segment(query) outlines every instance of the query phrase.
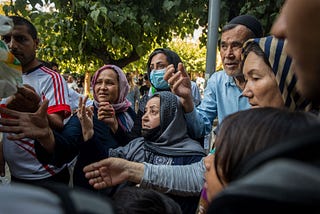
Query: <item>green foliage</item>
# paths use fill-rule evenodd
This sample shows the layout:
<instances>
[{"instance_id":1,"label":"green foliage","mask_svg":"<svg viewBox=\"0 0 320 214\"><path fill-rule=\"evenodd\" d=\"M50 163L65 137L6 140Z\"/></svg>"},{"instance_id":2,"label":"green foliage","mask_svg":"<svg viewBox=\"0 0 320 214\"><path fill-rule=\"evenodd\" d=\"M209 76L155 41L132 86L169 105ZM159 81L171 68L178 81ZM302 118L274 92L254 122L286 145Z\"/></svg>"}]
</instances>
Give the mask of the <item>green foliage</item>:
<instances>
[{"instance_id":1,"label":"green foliage","mask_svg":"<svg viewBox=\"0 0 320 214\"><path fill-rule=\"evenodd\" d=\"M103 64L107 64L111 63L123 67L145 55L156 45L162 45L171 40L173 31L178 36L183 37L193 31L194 25L198 19L197 15L199 10L203 11L203 7L207 1L197 1L194 8L195 1L167 0L154 1L144 0L65 0L51 0L55 5L56 11L46 12L37 9L36 5L44 6L51 2L38 0L17 0L5 10L15 14L20 14L30 19L36 26L42 40L38 54L39 58L50 61L53 60L58 62L63 70L67 70L64 64L68 65L68 69L82 73L90 69L94 69ZM27 7L27 3L31 4L31 8Z\"/></svg>"},{"instance_id":2,"label":"green foliage","mask_svg":"<svg viewBox=\"0 0 320 214\"><path fill-rule=\"evenodd\" d=\"M5 4L2 9L7 14L17 14L29 18L36 26L40 34L41 44L38 54L39 58L49 61L55 61L59 64L62 71L66 72L70 71L82 74L87 71L92 72L103 64L113 64L130 69L144 71L147 55L156 47L170 47L178 52L191 71L199 71L204 69L205 64L202 60L202 53L206 49L198 49L194 53L192 47L179 42L170 42L174 39L183 39L200 26L203 27L203 33L200 39L202 48L206 46L206 39L209 0L159 0L155 1L145 0L27 0L15 0ZM265 32L269 32L272 24L284 0L241 0L235 1L221 0L220 27L236 15L248 13L256 16L263 24ZM47 9L51 2L56 6L48 11L36 9L40 7Z\"/></svg>"}]
</instances>

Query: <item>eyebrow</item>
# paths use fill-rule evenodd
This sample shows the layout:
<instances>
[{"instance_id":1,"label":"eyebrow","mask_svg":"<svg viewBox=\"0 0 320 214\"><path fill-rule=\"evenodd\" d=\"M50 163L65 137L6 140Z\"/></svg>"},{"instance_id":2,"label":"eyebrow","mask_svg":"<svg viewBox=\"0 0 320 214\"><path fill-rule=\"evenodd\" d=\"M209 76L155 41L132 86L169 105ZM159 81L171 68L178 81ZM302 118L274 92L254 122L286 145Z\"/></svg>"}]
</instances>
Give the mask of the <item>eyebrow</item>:
<instances>
[{"instance_id":1,"label":"eyebrow","mask_svg":"<svg viewBox=\"0 0 320 214\"><path fill-rule=\"evenodd\" d=\"M152 105L148 107L150 108L158 108L159 110L159 106L155 105L157 104L152 104Z\"/></svg>"}]
</instances>

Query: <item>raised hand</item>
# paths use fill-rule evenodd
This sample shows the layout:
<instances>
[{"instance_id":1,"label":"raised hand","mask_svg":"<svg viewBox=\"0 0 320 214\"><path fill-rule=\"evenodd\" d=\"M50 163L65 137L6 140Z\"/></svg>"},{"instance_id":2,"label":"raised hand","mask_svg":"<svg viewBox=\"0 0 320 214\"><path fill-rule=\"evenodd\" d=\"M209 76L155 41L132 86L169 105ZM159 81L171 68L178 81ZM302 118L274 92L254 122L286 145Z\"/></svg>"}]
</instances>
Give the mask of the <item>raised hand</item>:
<instances>
[{"instance_id":1,"label":"raised hand","mask_svg":"<svg viewBox=\"0 0 320 214\"><path fill-rule=\"evenodd\" d=\"M33 139L40 139L44 138L49 135L50 129L48 120L47 115L47 111L49 100L44 100L37 111L34 113L21 112L0 107L0 113L9 116L5 118L3 117L0 118L0 124L3 126L0 126L0 132L11 133L8 137L8 139L13 140L19 140L27 137Z\"/></svg>"},{"instance_id":2,"label":"raised hand","mask_svg":"<svg viewBox=\"0 0 320 214\"><path fill-rule=\"evenodd\" d=\"M18 88L18 89L17 93L8 98L7 102L6 104L7 108L18 111L23 112L29 112L33 113L37 111L39 107L40 100L41 100L39 95L35 92L34 88L26 84L22 87Z\"/></svg>"},{"instance_id":3,"label":"raised hand","mask_svg":"<svg viewBox=\"0 0 320 214\"><path fill-rule=\"evenodd\" d=\"M81 124L83 137L84 141L86 141L90 139L93 135L94 134L93 123L93 106L88 107L87 108L85 104L86 104L88 97L87 95L84 99L80 95L78 108L77 112L77 116L79 119Z\"/></svg>"},{"instance_id":4,"label":"raised hand","mask_svg":"<svg viewBox=\"0 0 320 214\"><path fill-rule=\"evenodd\" d=\"M143 177L144 167L143 163L132 162L124 159L118 158L113 158L111 157L89 165L83 168L84 173L85 171L85 177L89 180L89 184L93 186L96 189L102 189L108 187L117 185L126 181L130 181L132 182L139 183Z\"/></svg>"},{"instance_id":5,"label":"raised hand","mask_svg":"<svg viewBox=\"0 0 320 214\"><path fill-rule=\"evenodd\" d=\"M193 106L191 85L191 81L182 63L178 63L178 70L177 72L172 64L170 65L166 68L166 72L164 76L164 79L169 83L171 91L175 94L179 96L183 107L185 112L190 112L193 110Z\"/></svg>"},{"instance_id":6,"label":"raised hand","mask_svg":"<svg viewBox=\"0 0 320 214\"><path fill-rule=\"evenodd\" d=\"M118 123L117 118L115 114L115 111L112 105L108 102L101 102L99 103L98 114L98 119L104 122L109 125L109 126L115 134L116 130L117 132L118 127Z\"/></svg>"}]
</instances>

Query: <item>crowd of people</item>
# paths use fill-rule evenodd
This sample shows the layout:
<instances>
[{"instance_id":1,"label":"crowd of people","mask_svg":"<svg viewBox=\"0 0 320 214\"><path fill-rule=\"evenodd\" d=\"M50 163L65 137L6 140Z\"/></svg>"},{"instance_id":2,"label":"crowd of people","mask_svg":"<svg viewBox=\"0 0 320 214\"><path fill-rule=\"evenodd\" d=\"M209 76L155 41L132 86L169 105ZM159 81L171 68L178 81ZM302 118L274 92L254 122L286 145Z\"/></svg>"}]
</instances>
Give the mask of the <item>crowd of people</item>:
<instances>
[{"instance_id":1,"label":"crowd of people","mask_svg":"<svg viewBox=\"0 0 320 214\"><path fill-rule=\"evenodd\" d=\"M51 207L53 203L43 191L43 187L57 194L56 184L80 191L86 189L97 198L97 205L103 197L116 213L263 213L283 212L298 213L320 213L320 164L320 120L319 116L320 94L320 67L317 63L320 54L319 29L314 26L320 23L320 1L303 1L287 0L272 28L270 35L266 36L259 20L250 15L240 15L230 20L221 30L220 53L224 70L213 73L208 80L202 100L195 84L190 78L181 58L173 51L166 48L156 48L148 57L146 78L151 86L143 92L138 90L130 75L126 75L117 65L104 65L97 70L92 79L93 101L88 103L88 96L79 96L77 103L72 106L69 86L60 74L42 64L36 57L36 50L39 41L36 30L32 23L22 17L12 16L14 27L10 33L2 37L11 51L21 61L24 86L19 88L15 95L1 100L0 115L0 130L3 134L1 144L1 175L4 175L3 162L7 162L11 176L11 197L17 197L20 189L26 196L29 190L31 195L26 199L43 197ZM0 210L17 210L1 196L10 192L7 188L0 189ZM214 131L215 136L209 155L204 148L204 137ZM74 172L70 174L67 167L75 160ZM213 120L218 118L218 127L213 131ZM68 187L71 175L74 186ZM79 192L85 197L90 197L87 192ZM45 204L38 207L43 209Z\"/></svg>"}]
</instances>

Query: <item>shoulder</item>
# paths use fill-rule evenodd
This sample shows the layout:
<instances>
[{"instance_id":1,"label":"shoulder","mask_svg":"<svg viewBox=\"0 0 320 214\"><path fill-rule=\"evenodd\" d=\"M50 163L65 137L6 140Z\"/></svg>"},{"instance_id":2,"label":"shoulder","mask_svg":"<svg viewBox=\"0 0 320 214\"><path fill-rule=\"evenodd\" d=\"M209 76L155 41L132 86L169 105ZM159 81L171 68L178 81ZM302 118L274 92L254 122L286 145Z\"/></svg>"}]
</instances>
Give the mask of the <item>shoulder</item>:
<instances>
[{"instance_id":1,"label":"shoulder","mask_svg":"<svg viewBox=\"0 0 320 214\"><path fill-rule=\"evenodd\" d=\"M206 85L210 87L210 88L213 87L219 87L224 84L228 82L229 81L229 77L224 70L220 70L222 71L218 71L212 74L208 80L208 83L211 83Z\"/></svg>"},{"instance_id":2,"label":"shoulder","mask_svg":"<svg viewBox=\"0 0 320 214\"><path fill-rule=\"evenodd\" d=\"M58 82L62 81L63 77L57 72L52 70L51 69L44 66L42 66L38 68L34 71L35 75L36 75L40 78L57 79L60 81Z\"/></svg>"},{"instance_id":3,"label":"shoulder","mask_svg":"<svg viewBox=\"0 0 320 214\"><path fill-rule=\"evenodd\" d=\"M228 76L224 70L220 70L222 71L217 71L212 74L209 79L209 80L212 79L228 79Z\"/></svg>"}]
</instances>

